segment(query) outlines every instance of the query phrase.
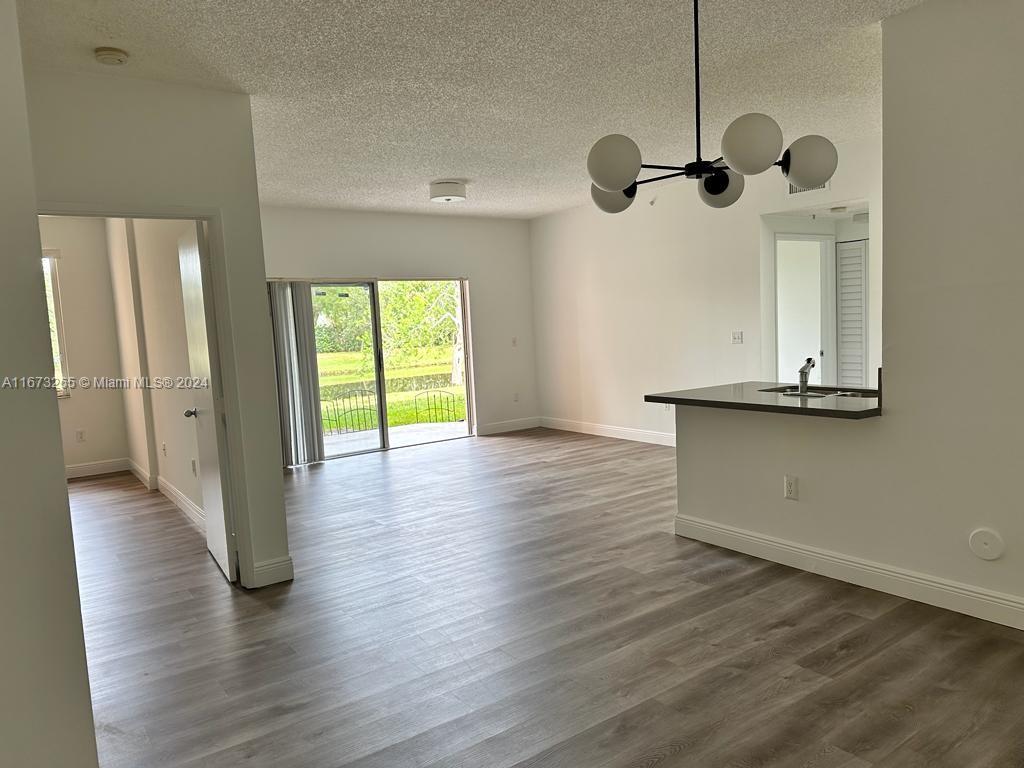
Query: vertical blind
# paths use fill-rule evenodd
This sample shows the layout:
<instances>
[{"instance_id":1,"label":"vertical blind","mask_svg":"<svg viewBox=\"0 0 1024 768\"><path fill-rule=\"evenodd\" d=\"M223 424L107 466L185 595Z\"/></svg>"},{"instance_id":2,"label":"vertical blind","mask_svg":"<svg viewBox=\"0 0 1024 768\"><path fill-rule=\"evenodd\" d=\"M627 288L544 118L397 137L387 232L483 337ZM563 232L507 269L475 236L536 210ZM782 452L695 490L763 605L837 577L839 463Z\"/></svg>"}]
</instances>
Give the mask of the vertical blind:
<instances>
[{"instance_id":1,"label":"vertical blind","mask_svg":"<svg viewBox=\"0 0 1024 768\"><path fill-rule=\"evenodd\" d=\"M285 466L297 466L323 461L324 449L320 410L312 301L312 287L310 283L299 281L291 282L273 281L268 284L273 327L282 437L282 447Z\"/></svg>"}]
</instances>

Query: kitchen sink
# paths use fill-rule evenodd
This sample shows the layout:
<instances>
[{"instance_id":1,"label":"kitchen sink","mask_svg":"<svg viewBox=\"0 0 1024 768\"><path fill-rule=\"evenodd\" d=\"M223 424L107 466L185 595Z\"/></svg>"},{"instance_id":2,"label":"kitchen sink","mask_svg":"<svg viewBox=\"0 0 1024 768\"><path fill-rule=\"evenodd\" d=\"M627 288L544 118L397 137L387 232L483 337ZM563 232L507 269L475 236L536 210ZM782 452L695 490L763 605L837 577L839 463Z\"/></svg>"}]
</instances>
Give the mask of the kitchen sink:
<instances>
[{"instance_id":1,"label":"kitchen sink","mask_svg":"<svg viewBox=\"0 0 1024 768\"><path fill-rule=\"evenodd\" d=\"M765 389L759 391L782 394L784 396L814 398L822 398L832 396L836 394L835 390L827 389L819 387L809 386L805 393L800 393L798 385L788 385Z\"/></svg>"},{"instance_id":2,"label":"kitchen sink","mask_svg":"<svg viewBox=\"0 0 1024 768\"><path fill-rule=\"evenodd\" d=\"M823 398L833 396L838 397L861 398L877 398L879 394L875 391L842 391L832 387L808 386L806 393L800 393L798 385L784 385L760 390L764 392L775 393L790 397Z\"/></svg>"}]
</instances>

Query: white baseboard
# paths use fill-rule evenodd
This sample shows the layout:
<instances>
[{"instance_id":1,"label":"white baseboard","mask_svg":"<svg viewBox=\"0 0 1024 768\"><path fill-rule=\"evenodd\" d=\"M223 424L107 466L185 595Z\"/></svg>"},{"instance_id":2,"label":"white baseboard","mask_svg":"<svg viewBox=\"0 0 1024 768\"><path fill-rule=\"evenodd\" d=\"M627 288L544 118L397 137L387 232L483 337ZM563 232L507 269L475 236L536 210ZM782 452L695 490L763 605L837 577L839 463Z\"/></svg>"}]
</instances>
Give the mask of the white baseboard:
<instances>
[{"instance_id":1,"label":"white baseboard","mask_svg":"<svg viewBox=\"0 0 1024 768\"><path fill-rule=\"evenodd\" d=\"M158 486L155 478L135 461L130 458L127 460L128 464L128 468L145 487L150 490L158 490Z\"/></svg>"},{"instance_id":2,"label":"white baseboard","mask_svg":"<svg viewBox=\"0 0 1024 768\"><path fill-rule=\"evenodd\" d=\"M192 502L188 497L163 477L159 476L157 480L158 489L173 503L179 508L189 521L205 534L205 515L201 507Z\"/></svg>"},{"instance_id":3,"label":"white baseboard","mask_svg":"<svg viewBox=\"0 0 1024 768\"><path fill-rule=\"evenodd\" d=\"M675 434L671 433L625 427L620 427L569 420L551 417L542 417L540 420L541 426L559 430L569 431L614 438L670 446L675 446Z\"/></svg>"},{"instance_id":4,"label":"white baseboard","mask_svg":"<svg viewBox=\"0 0 1024 768\"><path fill-rule=\"evenodd\" d=\"M286 556L256 563L253 568L254 576L252 583L242 583L245 588L258 588L295 579L293 563L291 556Z\"/></svg>"},{"instance_id":5,"label":"white baseboard","mask_svg":"<svg viewBox=\"0 0 1024 768\"><path fill-rule=\"evenodd\" d=\"M533 428L540 426L540 419L537 417L529 417L477 425L477 435L482 436L493 435L513 431L523 430Z\"/></svg>"},{"instance_id":6,"label":"white baseboard","mask_svg":"<svg viewBox=\"0 0 1024 768\"><path fill-rule=\"evenodd\" d=\"M986 589L843 554L687 516L677 515L675 522L676 534L826 576L1024 630L1024 598L1018 596Z\"/></svg>"},{"instance_id":7,"label":"white baseboard","mask_svg":"<svg viewBox=\"0 0 1024 768\"><path fill-rule=\"evenodd\" d=\"M129 459L124 458L106 460L82 463L66 466L66 477L69 479L116 473L130 470Z\"/></svg>"}]
</instances>

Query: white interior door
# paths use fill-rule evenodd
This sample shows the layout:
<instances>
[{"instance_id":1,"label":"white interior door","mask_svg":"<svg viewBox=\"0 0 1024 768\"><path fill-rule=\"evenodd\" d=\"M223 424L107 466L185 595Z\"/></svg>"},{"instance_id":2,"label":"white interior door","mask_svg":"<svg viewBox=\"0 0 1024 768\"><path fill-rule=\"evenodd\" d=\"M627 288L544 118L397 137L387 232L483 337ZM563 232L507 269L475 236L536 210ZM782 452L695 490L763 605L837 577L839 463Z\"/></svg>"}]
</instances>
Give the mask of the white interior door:
<instances>
[{"instance_id":1,"label":"white interior door","mask_svg":"<svg viewBox=\"0 0 1024 768\"><path fill-rule=\"evenodd\" d=\"M191 418L195 425L198 449L199 473L208 549L229 581L236 581L237 557L232 518L221 457L227 457L223 410L223 393L218 368L210 363L217 360L214 306L206 247L205 223L196 222L196 226L179 240L179 259L191 378L207 381L208 385L191 389L194 395L193 408L183 413L183 418Z\"/></svg>"}]
</instances>

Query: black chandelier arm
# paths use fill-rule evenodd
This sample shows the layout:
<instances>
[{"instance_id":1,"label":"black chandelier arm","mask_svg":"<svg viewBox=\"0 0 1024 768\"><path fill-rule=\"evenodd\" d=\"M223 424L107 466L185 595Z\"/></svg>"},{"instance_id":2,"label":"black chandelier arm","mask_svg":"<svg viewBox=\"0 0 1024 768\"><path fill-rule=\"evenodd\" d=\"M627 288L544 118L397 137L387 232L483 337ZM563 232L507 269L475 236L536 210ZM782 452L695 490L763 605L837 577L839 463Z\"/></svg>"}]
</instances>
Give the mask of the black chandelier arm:
<instances>
[{"instance_id":1,"label":"black chandelier arm","mask_svg":"<svg viewBox=\"0 0 1024 768\"><path fill-rule=\"evenodd\" d=\"M645 184L686 175L686 171L680 169L680 171L646 179L636 181L635 183L637 186Z\"/></svg>"},{"instance_id":2,"label":"black chandelier arm","mask_svg":"<svg viewBox=\"0 0 1024 768\"><path fill-rule=\"evenodd\" d=\"M642 169L665 170L678 171L682 171L686 169L682 166L665 165L655 164L641 164Z\"/></svg>"}]
</instances>

